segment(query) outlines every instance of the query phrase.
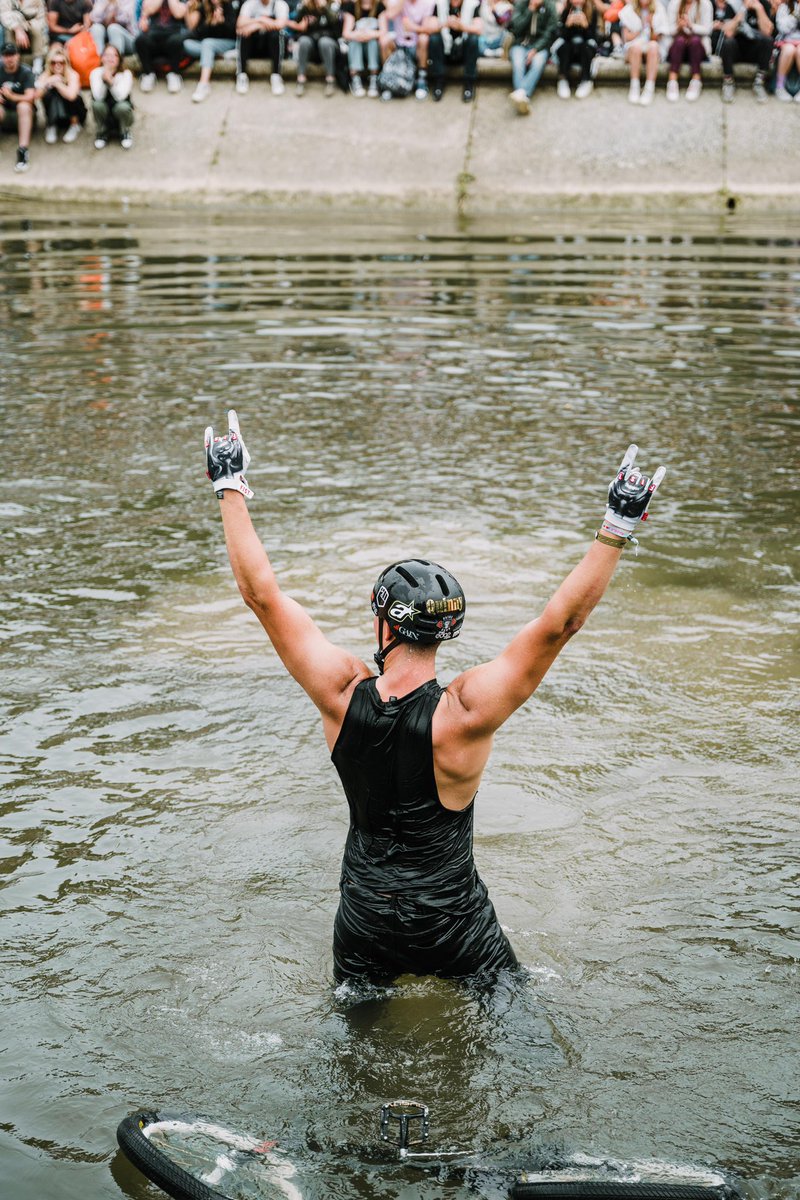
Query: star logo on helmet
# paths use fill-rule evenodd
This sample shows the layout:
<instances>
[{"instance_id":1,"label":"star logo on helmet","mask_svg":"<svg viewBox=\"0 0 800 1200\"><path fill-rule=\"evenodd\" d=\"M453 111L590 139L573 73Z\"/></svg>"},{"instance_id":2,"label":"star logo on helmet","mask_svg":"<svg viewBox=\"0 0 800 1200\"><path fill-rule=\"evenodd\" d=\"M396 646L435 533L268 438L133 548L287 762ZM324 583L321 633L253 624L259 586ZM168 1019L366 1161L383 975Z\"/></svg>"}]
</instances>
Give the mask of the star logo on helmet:
<instances>
[{"instance_id":1,"label":"star logo on helmet","mask_svg":"<svg viewBox=\"0 0 800 1200\"><path fill-rule=\"evenodd\" d=\"M394 601L388 610L388 616L393 620L401 623L406 620L411 620L421 612L413 603L407 604L400 601Z\"/></svg>"}]
</instances>

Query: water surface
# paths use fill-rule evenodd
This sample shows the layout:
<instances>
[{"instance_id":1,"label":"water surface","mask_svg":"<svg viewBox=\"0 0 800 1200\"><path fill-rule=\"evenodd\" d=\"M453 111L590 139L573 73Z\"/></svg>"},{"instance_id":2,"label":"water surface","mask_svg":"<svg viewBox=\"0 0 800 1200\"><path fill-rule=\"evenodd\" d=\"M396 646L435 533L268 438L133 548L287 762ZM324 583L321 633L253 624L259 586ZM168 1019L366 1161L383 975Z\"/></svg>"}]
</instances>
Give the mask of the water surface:
<instances>
[{"instance_id":1,"label":"water surface","mask_svg":"<svg viewBox=\"0 0 800 1200\"><path fill-rule=\"evenodd\" d=\"M1 857L3 929L0 1178L16 1200L155 1195L115 1152L113 1134L120 1117L147 1103L192 1108L281 1141L297 1159L308 1199L503 1196L506 1181L543 1150L715 1164L749 1179L748 1195L773 1200L800 1196L798 1120L797 495L800 240L790 223L643 226L633 238L617 235L615 220L527 222L508 228L286 221L180 213L119 215L0 207L4 462L0 502L4 525ZM370 658L369 590L378 571L395 558L421 554L446 563L466 586L470 610L462 638L441 650L441 681L498 652L581 556L603 512L606 484L629 440L639 441L643 467L669 466L638 556L628 551L605 601L526 706L500 731L476 809L476 859L527 974L526 985L485 997L441 981L409 979L367 1000L332 990L330 940L347 814L312 705L284 673L232 582L202 458L202 430L235 404L253 457L251 512L283 583L333 639ZM380 1102L409 1093L431 1105L433 1145L468 1147L498 1172L463 1181L385 1166L376 1147Z\"/></svg>"}]
</instances>

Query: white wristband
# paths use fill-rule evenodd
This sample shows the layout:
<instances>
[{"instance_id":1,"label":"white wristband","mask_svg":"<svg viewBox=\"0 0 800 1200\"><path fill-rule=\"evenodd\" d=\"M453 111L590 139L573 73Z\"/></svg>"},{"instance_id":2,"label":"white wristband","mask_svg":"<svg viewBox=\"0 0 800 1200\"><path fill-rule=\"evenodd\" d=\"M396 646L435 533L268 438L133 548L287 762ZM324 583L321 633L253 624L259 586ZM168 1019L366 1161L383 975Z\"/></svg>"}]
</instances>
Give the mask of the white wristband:
<instances>
[{"instance_id":1,"label":"white wristband","mask_svg":"<svg viewBox=\"0 0 800 1200\"><path fill-rule=\"evenodd\" d=\"M253 497L254 493L250 488L242 474L234 476L227 476L211 482L215 492L219 499L220 493L226 490L235 490L239 492L248 499Z\"/></svg>"}]
</instances>

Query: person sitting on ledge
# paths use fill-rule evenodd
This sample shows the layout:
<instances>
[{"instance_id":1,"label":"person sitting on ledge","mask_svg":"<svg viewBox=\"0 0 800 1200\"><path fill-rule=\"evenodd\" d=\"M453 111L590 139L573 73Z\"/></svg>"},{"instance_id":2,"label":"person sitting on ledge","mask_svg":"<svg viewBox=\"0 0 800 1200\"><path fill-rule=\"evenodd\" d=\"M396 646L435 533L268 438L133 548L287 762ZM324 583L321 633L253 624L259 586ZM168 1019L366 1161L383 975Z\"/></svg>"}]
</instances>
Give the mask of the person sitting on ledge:
<instances>
[{"instance_id":1,"label":"person sitting on ledge","mask_svg":"<svg viewBox=\"0 0 800 1200\"><path fill-rule=\"evenodd\" d=\"M764 80L769 69L773 46L773 27L772 12L768 0L716 0L713 16L712 49L722 60L723 71L722 100L727 103L733 102L735 95L734 68L735 62L747 62L757 65L752 89L756 99L763 104L768 99Z\"/></svg>"},{"instance_id":2,"label":"person sitting on ledge","mask_svg":"<svg viewBox=\"0 0 800 1200\"><path fill-rule=\"evenodd\" d=\"M438 29L429 36L429 56L433 101L439 101L443 96L446 67L463 64L464 80L462 98L465 103L470 103L474 98L477 81L477 69L482 23L479 13L479 0L437 0L437 8L434 14Z\"/></svg>"},{"instance_id":3,"label":"person sitting on ledge","mask_svg":"<svg viewBox=\"0 0 800 1200\"><path fill-rule=\"evenodd\" d=\"M14 42L21 53L31 52L32 58L32 69L35 77L43 71L44 57L49 41L48 15L45 0L0 0L0 30L5 30L5 41Z\"/></svg>"},{"instance_id":4,"label":"person sitting on ledge","mask_svg":"<svg viewBox=\"0 0 800 1200\"><path fill-rule=\"evenodd\" d=\"M246 94L249 89L248 63L253 59L271 59L270 87L273 95L280 96L285 90L282 72L284 41L284 32L289 22L290 9L287 0L245 0L240 9L236 25L237 41L237 67L236 88L237 94Z\"/></svg>"},{"instance_id":5,"label":"person sitting on ledge","mask_svg":"<svg viewBox=\"0 0 800 1200\"><path fill-rule=\"evenodd\" d=\"M187 31L184 24L187 8L185 0L143 0L139 24L140 32L136 39L135 46L142 68L140 87L143 92L152 92L156 82L155 67L158 62L167 62L167 88L170 93L176 93L181 90L183 82L180 71L181 63L185 55L184 43Z\"/></svg>"},{"instance_id":6,"label":"person sitting on ledge","mask_svg":"<svg viewBox=\"0 0 800 1200\"><path fill-rule=\"evenodd\" d=\"M20 52L15 42L7 41L2 46L0 65L0 129L4 131L17 130L18 144L15 171L19 173L27 171L29 167L29 149L34 120L35 94L35 80L32 69L21 62Z\"/></svg>"},{"instance_id":7,"label":"person sitting on ledge","mask_svg":"<svg viewBox=\"0 0 800 1200\"><path fill-rule=\"evenodd\" d=\"M428 96L428 66L430 34L438 28L435 14L436 0L389 0L381 20L384 28L382 51L384 58L395 48L404 49L415 58L417 71L415 98L423 102Z\"/></svg>"},{"instance_id":8,"label":"person sitting on ledge","mask_svg":"<svg viewBox=\"0 0 800 1200\"><path fill-rule=\"evenodd\" d=\"M55 41L48 51L44 73L37 79L36 98L42 101L46 116L45 143L54 144L57 140L59 132L63 134L63 142L68 143L74 142L82 131L87 115L86 106L81 95L80 78L69 62L65 46Z\"/></svg>"},{"instance_id":9,"label":"person sitting on ledge","mask_svg":"<svg viewBox=\"0 0 800 1200\"><path fill-rule=\"evenodd\" d=\"M135 52L136 24L136 6L133 0L97 0L91 12L91 32L100 56L107 42L117 47L122 58Z\"/></svg>"},{"instance_id":10,"label":"person sitting on ledge","mask_svg":"<svg viewBox=\"0 0 800 1200\"><path fill-rule=\"evenodd\" d=\"M558 16L554 0L516 0L510 26L514 41L509 52L512 74L512 89L510 100L520 115L527 115L530 111L530 99L540 80L548 60L558 29Z\"/></svg>"},{"instance_id":11,"label":"person sitting on ledge","mask_svg":"<svg viewBox=\"0 0 800 1200\"><path fill-rule=\"evenodd\" d=\"M593 0L567 0L561 12L561 20L555 44L559 65L559 74L557 93L560 99L569 99L571 95L569 78L572 68L577 65L580 69L580 78L575 94L578 100L588 97L593 89L591 74L592 62L597 51L597 28L598 12Z\"/></svg>"},{"instance_id":12,"label":"person sitting on ledge","mask_svg":"<svg viewBox=\"0 0 800 1200\"><path fill-rule=\"evenodd\" d=\"M91 27L91 20L92 0L49 0L48 7L48 16L49 38L50 42L66 43L74 36L83 30Z\"/></svg>"},{"instance_id":13,"label":"person sitting on ledge","mask_svg":"<svg viewBox=\"0 0 800 1200\"><path fill-rule=\"evenodd\" d=\"M669 26L666 11L659 0L629 0L620 12L620 25L630 73L629 101L634 104L649 105L653 99L658 68L664 56L664 45L669 33ZM643 58L645 63L645 85L641 88L640 75Z\"/></svg>"},{"instance_id":14,"label":"person sitting on ledge","mask_svg":"<svg viewBox=\"0 0 800 1200\"><path fill-rule=\"evenodd\" d=\"M800 0L784 0L776 14L776 23L778 34L776 42L779 52L778 58L775 95L777 100L785 102L792 99L786 85L787 78L793 66L796 73L800 73ZM800 96L800 89L793 97L796 102Z\"/></svg>"},{"instance_id":15,"label":"person sitting on ledge","mask_svg":"<svg viewBox=\"0 0 800 1200\"><path fill-rule=\"evenodd\" d=\"M347 44L351 94L358 98L368 97L375 98L379 96L378 79L381 65L380 44L380 16L384 9L383 0L346 0L341 9L343 20L343 37ZM365 67L369 75L368 87L365 91L362 77Z\"/></svg>"},{"instance_id":16,"label":"person sitting on ledge","mask_svg":"<svg viewBox=\"0 0 800 1200\"><path fill-rule=\"evenodd\" d=\"M482 26L482 30L479 40L479 57L502 58L507 34L514 7L510 0L481 0L479 11Z\"/></svg>"},{"instance_id":17,"label":"person sitting on ledge","mask_svg":"<svg viewBox=\"0 0 800 1200\"><path fill-rule=\"evenodd\" d=\"M668 53L669 65L669 75L666 92L667 101L676 102L679 98L678 77L682 63L687 60L690 70L690 79L685 98L690 102L698 100L702 90L701 65L711 52L710 36L713 22L713 11L711 0L670 0L668 11L668 22L672 40Z\"/></svg>"},{"instance_id":18,"label":"person sitting on ledge","mask_svg":"<svg viewBox=\"0 0 800 1200\"><path fill-rule=\"evenodd\" d=\"M127 150L133 146L132 129L134 117L132 101L133 77L130 69L123 69L121 56L117 47L110 43L104 48L100 65L90 73L90 85L96 134L94 145L97 150L103 150L112 136L119 136L122 148Z\"/></svg>"},{"instance_id":19,"label":"person sitting on ledge","mask_svg":"<svg viewBox=\"0 0 800 1200\"><path fill-rule=\"evenodd\" d=\"M210 81L215 59L236 49L236 32L239 9L239 0L188 0L185 24L190 36L184 41L184 50L190 57L200 60L201 69L199 81L192 96L193 102L198 103L206 99L210 91Z\"/></svg>"},{"instance_id":20,"label":"person sitting on ledge","mask_svg":"<svg viewBox=\"0 0 800 1200\"><path fill-rule=\"evenodd\" d=\"M295 16L296 24L299 33L298 48L296 92L299 97L304 94L307 77L308 60L323 64L325 73L325 96L330 97L334 94L336 79L335 75L338 44L342 31L342 18L338 6L325 0L304 0Z\"/></svg>"}]
</instances>

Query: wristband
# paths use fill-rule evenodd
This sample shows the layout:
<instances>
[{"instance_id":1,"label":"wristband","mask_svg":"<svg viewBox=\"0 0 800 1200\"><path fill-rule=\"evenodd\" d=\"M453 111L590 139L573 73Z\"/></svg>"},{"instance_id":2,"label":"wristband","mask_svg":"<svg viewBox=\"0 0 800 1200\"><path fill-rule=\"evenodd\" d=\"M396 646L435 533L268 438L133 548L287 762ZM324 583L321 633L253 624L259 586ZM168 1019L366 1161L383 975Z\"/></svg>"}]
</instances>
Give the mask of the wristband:
<instances>
[{"instance_id":1,"label":"wristband","mask_svg":"<svg viewBox=\"0 0 800 1200\"><path fill-rule=\"evenodd\" d=\"M625 548L628 543L628 538L609 536L599 530L595 534L595 540L601 543L621 550Z\"/></svg>"}]
</instances>

